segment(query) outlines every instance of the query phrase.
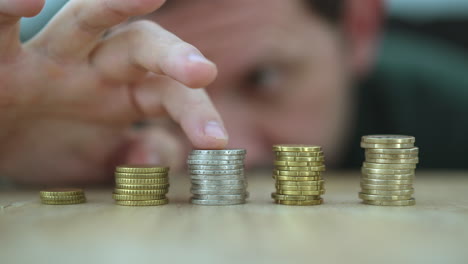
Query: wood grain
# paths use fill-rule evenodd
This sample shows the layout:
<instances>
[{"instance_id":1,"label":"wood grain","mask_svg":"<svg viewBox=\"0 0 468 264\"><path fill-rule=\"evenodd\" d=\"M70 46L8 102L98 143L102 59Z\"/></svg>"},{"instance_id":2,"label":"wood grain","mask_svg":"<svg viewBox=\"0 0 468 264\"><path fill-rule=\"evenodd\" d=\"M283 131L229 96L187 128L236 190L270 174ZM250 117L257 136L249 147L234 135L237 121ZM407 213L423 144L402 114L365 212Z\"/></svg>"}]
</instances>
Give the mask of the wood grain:
<instances>
[{"instance_id":1,"label":"wood grain","mask_svg":"<svg viewBox=\"0 0 468 264\"><path fill-rule=\"evenodd\" d=\"M86 190L88 203L79 205L59 206L40 205L37 191L26 190L0 191L0 263L220 263L393 263L468 263L468 172L418 172L415 185L417 205L412 207L375 207L361 204L357 196L359 189L359 173L325 173L326 185L325 204L318 206L296 207L273 204L270 195L274 188L274 181L267 172L249 176L249 189L251 196L248 204L243 205L215 207L196 206L188 203L190 183L187 176L171 177L170 205L158 207L124 207L114 205L111 196L111 188L103 190Z\"/></svg>"}]
</instances>

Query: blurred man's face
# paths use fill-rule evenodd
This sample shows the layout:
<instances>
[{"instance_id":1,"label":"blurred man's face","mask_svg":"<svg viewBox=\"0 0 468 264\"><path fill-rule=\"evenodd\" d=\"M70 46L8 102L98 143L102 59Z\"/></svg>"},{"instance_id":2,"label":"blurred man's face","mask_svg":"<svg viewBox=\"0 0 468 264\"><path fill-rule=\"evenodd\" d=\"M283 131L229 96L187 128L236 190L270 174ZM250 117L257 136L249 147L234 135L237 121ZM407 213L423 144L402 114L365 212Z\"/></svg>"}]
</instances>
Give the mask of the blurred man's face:
<instances>
[{"instance_id":1,"label":"blurred man's face","mask_svg":"<svg viewBox=\"0 0 468 264\"><path fill-rule=\"evenodd\" d=\"M247 163L257 165L271 163L271 145L278 143L318 144L324 147L328 161L336 161L345 137L349 130L348 126L351 116L349 80L350 64L339 29L333 26L309 9L300 0L192 0L188 1L178 0L166 9L155 15L155 20L167 29L198 48L210 59L218 65L219 73L217 80L207 89L223 118L230 137L230 146L238 148L246 148L249 153Z\"/></svg>"}]
</instances>

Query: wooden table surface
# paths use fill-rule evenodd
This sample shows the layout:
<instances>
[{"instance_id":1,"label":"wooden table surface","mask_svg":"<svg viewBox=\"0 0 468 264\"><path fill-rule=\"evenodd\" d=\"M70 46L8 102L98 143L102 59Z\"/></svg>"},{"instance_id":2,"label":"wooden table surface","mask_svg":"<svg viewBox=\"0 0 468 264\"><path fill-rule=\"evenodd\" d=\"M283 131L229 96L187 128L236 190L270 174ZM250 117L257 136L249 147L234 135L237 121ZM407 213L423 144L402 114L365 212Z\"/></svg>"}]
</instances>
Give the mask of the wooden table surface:
<instances>
[{"instance_id":1,"label":"wooden table surface","mask_svg":"<svg viewBox=\"0 0 468 264\"><path fill-rule=\"evenodd\" d=\"M171 177L170 205L156 207L125 207L113 205L111 197L112 189L86 190L88 203L79 205L59 206L40 205L37 191L0 191L0 263L61 263L216 263L349 263L468 263L468 172L418 172L415 185L417 205L410 207L382 207L363 205L357 197L359 186L359 173L326 173L326 185L325 204L318 206L294 207L273 204L270 195L274 188L273 181L267 172L249 176L250 200L246 205L210 207L189 204L189 181L187 176Z\"/></svg>"}]
</instances>

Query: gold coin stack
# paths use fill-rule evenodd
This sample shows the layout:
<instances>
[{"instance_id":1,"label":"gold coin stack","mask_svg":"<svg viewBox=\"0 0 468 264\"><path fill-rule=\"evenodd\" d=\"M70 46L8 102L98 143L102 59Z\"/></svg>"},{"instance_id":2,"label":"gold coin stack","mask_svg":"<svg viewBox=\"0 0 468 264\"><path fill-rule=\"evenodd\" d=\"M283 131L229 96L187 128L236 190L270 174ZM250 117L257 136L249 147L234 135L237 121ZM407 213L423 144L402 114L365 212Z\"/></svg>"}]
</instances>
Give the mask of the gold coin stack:
<instances>
[{"instance_id":1,"label":"gold coin stack","mask_svg":"<svg viewBox=\"0 0 468 264\"><path fill-rule=\"evenodd\" d=\"M169 188L169 181L168 177L169 167L152 166L128 165L117 166L115 174L116 187L113 194L113 198L116 202L117 205L130 206L154 206L167 204L169 199L165 198Z\"/></svg>"},{"instance_id":2,"label":"gold coin stack","mask_svg":"<svg viewBox=\"0 0 468 264\"><path fill-rule=\"evenodd\" d=\"M415 169L418 162L418 148L414 146L415 138L411 136L399 135L371 135L362 137L361 147L365 149L365 161L363 162L361 178L361 191L359 195L364 204L386 206L407 206L415 204L415 199L411 197L414 193L413 182L415 175Z\"/></svg>"},{"instance_id":3,"label":"gold coin stack","mask_svg":"<svg viewBox=\"0 0 468 264\"><path fill-rule=\"evenodd\" d=\"M271 196L277 204L290 205L317 205L322 204L323 200L321 197L325 192L324 185L324 181L321 176L323 171L325 171L324 159L324 155L320 146L295 145L274 145L273 147L276 157L274 162L275 168L273 172L273 177L276 181L276 192L272 193Z\"/></svg>"},{"instance_id":4,"label":"gold coin stack","mask_svg":"<svg viewBox=\"0 0 468 264\"><path fill-rule=\"evenodd\" d=\"M40 191L40 196L42 204L55 205L65 205L85 203L86 200L83 189L65 188L63 189L51 189Z\"/></svg>"}]
</instances>

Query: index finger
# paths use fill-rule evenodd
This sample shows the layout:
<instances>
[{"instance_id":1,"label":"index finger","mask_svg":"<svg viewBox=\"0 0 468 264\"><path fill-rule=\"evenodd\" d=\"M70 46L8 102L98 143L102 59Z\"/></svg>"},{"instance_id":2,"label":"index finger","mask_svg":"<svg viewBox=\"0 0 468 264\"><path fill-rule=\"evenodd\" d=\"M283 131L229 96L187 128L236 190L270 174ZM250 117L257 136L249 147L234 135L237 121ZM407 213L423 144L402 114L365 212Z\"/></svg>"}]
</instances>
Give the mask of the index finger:
<instances>
[{"instance_id":1,"label":"index finger","mask_svg":"<svg viewBox=\"0 0 468 264\"><path fill-rule=\"evenodd\" d=\"M196 148L205 149L222 149L228 144L228 135L221 117L204 89L191 89L166 76L158 75L153 75L132 89L135 106L139 109L144 116L149 117L154 117L158 116L165 111L174 121L180 125L189 139Z\"/></svg>"},{"instance_id":2,"label":"index finger","mask_svg":"<svg viewBox=\"0 0 468 264\"><path fill-rule=\"evenodd\" d=\"M31 41L31 44L45 49L47 53L57 58L66 59L75 59L86 58L94 48L104 32L108 29L125 21L130 17L149 13L160 7L166 0L75 0L68 3L52 20L49 24L36 38Z\"/></svg>"}]
</instances>

